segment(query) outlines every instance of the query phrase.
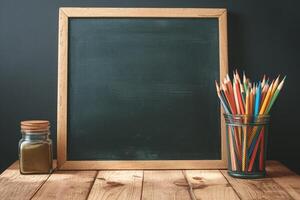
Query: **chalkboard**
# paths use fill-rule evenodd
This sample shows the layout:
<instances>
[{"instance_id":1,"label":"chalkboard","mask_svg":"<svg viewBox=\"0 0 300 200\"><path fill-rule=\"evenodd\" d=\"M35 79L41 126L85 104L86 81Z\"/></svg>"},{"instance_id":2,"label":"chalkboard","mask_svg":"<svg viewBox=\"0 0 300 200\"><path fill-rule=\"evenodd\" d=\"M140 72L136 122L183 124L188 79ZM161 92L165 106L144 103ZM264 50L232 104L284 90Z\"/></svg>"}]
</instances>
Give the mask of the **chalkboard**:
<instances>
[{"instance_id":1,"label":"chalkboard","mask_svg":"<svg viewBox=\"0 0 300 200\"><path fill-rule=\"evenodd\" d=\"M92 163L93 168L157 168L201 168L201 160L203 166L216 162L219 167L224 161L220 114L220 106L217 100L214 83L221 75L221 63L220 46L224 44L220 43L220 16L224 15L224 11L217 17L195 17L187 15L173 17L172 13L177 13L175 9L171 9L170 17L162 16L149 17L144 15L130 16L83 16L69 16L67 26L67 60L64 83L65 103L65 108L57 107L64 111L64 135L58 139L63 138L65 159L60 167L69 169L86 168ZM59 141L58 156L60 156L61 148ZM170 162L180 165L171 167ZM188 9L184 9L185 14L189 14ZM67 15L70 8L62 14ZM86 14L83 9L80 13ZM59 135L61 126L58 126ZM147 8L142 14L147 12Z\"/></svg>"}]
</instances>

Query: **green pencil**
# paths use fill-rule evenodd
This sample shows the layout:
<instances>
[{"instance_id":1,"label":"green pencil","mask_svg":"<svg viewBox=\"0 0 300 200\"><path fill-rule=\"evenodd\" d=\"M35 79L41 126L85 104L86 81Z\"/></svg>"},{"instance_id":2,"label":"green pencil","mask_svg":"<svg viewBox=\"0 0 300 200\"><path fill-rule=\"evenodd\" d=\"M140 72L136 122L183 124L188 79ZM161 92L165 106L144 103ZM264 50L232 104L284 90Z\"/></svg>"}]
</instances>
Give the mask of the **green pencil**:
<instances>
[{"instance_id":1,"label":"green pencil","mask_svg":"<svg viewBox=\"0 0 300 200\"><path fill-rule=\"evenodd\" d=\"M274 94L267 108L266 113L267 114L268 114L273 105L277 98L283 86L286 76L285 76L281 82L278 86L275 92L274 93Z\"/></svg>"}]
</instances>

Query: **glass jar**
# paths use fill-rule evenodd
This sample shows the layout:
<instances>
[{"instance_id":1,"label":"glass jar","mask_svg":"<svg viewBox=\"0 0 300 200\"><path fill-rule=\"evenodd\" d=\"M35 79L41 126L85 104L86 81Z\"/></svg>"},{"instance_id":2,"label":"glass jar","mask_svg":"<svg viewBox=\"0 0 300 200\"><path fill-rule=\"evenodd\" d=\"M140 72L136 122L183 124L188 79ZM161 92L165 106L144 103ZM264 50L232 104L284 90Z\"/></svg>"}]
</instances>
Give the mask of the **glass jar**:
<instances>
[{"instance_id":1,"label":"glass jar","mask_svg":"<svg viewBox=\"0 0 300 200\"><path fill-rule=\"evenodd\" d=\"M19 143L19 166L21 174L34 174L51 173L53 168L52 165L52 141L49 136L50 136L50 125L49 121L39 120L33 120L29 121L21 121L21 129L22 137Z\"/></svg>"},{"instance_id":2,"label":"glass jar","mask_svg":"<svg viewBox=\"0 0 300 200\"><path fill-rule=\"evenodd\" d=\"M227 151L228 155L228 171L229 175L239 178L263 178L266 174L265 166L267 146L268 132L269 121L270 115L260 115L256 116L244 115L236 115L224 114L225 121L226 125Z\"/></svg>"}]
</instances>

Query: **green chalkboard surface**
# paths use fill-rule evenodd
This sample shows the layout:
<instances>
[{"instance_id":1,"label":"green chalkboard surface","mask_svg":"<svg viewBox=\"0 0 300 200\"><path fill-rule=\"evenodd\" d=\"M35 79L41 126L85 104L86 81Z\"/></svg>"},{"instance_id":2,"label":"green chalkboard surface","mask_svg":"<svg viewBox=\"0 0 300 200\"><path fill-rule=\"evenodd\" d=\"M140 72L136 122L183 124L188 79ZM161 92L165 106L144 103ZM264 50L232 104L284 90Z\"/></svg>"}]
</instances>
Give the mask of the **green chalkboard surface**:
<instances>
[{"instance_id":1,"label":"green chalkboard surface","mask_svg":"<svg viewBox=\"0 0 300 200\"><path fill-rule=\"evenodd\" d=\"M216 160L221 160L220 107L217 100L214 84L214 80L219 80L220 74L219 47L219 30L217 18L77 18L69 18L68 37L68 67L67 156L67 160Z\"/></svg>"}]
</instances>

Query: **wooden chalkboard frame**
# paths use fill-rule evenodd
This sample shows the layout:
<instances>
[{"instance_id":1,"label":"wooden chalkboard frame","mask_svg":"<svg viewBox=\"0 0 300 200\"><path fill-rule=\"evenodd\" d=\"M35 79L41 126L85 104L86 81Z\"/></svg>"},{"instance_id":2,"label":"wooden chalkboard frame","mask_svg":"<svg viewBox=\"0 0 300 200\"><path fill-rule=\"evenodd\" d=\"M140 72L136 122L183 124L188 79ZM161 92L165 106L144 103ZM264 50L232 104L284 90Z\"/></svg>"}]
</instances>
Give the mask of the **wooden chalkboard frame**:
<instances>
[{"instance_id":1,"label":"wooden chalkboard frame","mask_svg":"<svg viewBox=\"0 0 300 200\"><path fill-rule=\"evenodd\" d=\"M219 23L219 52L220 74L220 79L225 76L228 70L227 39L227 13L226 9L178 8L59 8L59 21L58 66L58 94L57 117L57 164L59 169L73 170L104 169L217 169L226 168L226 156L225 123L221 115L221 160L146 160L148 161L140 160L128 161L123 160L107 161L90 161L85 160L79 161L75 161L67 160L67 111L68 107L67 103L68 73L68 22L69 18L76 17L84 18L87 17L94 17L105 18L105 17L148 18L217 18Z\"/></svg>"}]
</instances>

